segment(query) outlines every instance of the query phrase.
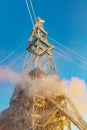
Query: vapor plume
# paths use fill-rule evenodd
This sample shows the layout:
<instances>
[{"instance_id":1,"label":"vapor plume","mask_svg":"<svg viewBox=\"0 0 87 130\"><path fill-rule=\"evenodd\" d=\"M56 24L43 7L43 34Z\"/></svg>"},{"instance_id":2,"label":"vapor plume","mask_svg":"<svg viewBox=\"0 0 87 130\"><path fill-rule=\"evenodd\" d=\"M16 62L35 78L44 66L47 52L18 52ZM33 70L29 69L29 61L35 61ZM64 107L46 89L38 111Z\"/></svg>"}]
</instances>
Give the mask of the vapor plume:
<instances>
[{"instance_id":1,"label":"vapor plume","mask_svg":"<svg viewBox=\"0 0 87 130\"><path fill-rule=\"evenodd\" d=\"M78 109L81 114L87 114L87 86L84 80L82 80L79 78L74 77L70 80L64 80L62 81L63 85L67 92L67 94L72 101L74 102Z\"/></svg>"},{"instance_id":2,"label":"vapor plume","mask_svg":"<svg viewBox=\"0 0 87 130\"><path fill-rule=\"evenodd\" d=\"M61 81L56 78L52 77L49 76L44 79L45 78L41 79L36 80L38 79L32 80L28 77L30 76L25 76L27 77L23 77L19 84L17 84L15 93L14 93L13 97L18 96L18 95L20 92L20 91L27 95L29 97L31 97L38 93L42 94L41 93L42 91L44 92L46 96L52 97L55 95L53 94L58 95L64 95L70 98L74 103L81 114L83 114L87 113L87 102L86 100L87 98L86 83L82 80L78 78L73 78L70 80L63 80Z\"/></svg>"},{"instance_id":3,"label":"vapor plume","mask_svg":"<svg viewBox=\"0 0 87 130\"><path fill-rule=\"evenodd\" d=\"M4 68L0 67L0 81L8 82L7 81L14 83L18 81L19 74L13 71L12 69L8 68Z\"/></svg>"},{"instance_id":4,"label":"vapor plume","mask_svg":"<svg viewBox=\"0 0 87 130\"><path fill-rule=\"evenodd\" d=\"M28 77L30 76L25 76L27 77L23 77L20 82L21 83L17 84L16 89L16 94L20 93L20 89L22 91L29 97L33 96L39 92L43 92L41 91L46 92L44 93L48 96L53 96L54 92L56 94L62 95L66 92L65 91L61 83L58 79L51 77L50 76L44 79L45 78L41 79L36 80L38 79L32 80Z\"/></svg>"}]
</instances>

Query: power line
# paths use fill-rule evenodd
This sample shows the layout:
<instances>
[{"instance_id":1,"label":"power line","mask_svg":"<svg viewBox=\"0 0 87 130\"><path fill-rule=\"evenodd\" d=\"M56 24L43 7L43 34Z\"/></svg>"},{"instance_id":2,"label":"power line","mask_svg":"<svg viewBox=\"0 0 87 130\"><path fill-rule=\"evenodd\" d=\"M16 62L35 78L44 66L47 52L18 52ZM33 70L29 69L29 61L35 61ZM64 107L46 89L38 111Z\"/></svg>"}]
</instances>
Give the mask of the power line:
<instances>
[{"instance_id":1,"label":"power line","mask_svg":"<svg viewBox=\"0 0 87 130\"><path fill-rule=\"evenodd\" d=\"M8 65L8 67L10 67L22 57L25 53L25 50L24 53L23 53L16 58L13 62Z\"/></svg>"},{"instance_id":2,"label":"power line","mask_svg":"<svg viewBox=\"0 0 87 130\"><path fill-rule=\"evenodd\" d=\"M65 51L55 46L56 49L64 53L65 54L67 53L63 52ZM79 61L84 62L86 65L87 63L87 61L86 61L81 58L79 58Z\"/></svg>"},{"instance_id":3,"label":"power line","mask_svg":"<svg viewBox=\"0 0 87 130\"><path fill-rule=\"evenodd\" d=\"M12 52L7 56L0 61L0 65L2 63L10 57L16 52L14 51Z\"/></svg>"},{"instance_id":4,"label":"power line","mask_svg":"<svg viewBox=\"0 0 87 130\"><path fill-rule=\"evenodd\" d=\"M32 2L32 0L30 0L30 2L33 13L35 20L36 22L36 16L34 8Z\"/></svg>"},{"instance_id":5,"label":"power line","mask_svg":"<svg viewBox=\"0 0 87 130\"><path fill-rule=\"evenodd\" d=\"M1 60L0 59L0 64L1 64L8 59L18 51L16 50L18 50L26 43L24 43L21 45L14 51L9 54Z\"/></svg>"},{"instance_id":6,"label":"power line","mask_svg":"<svg viewBox=\"0 0 87 130\"><path fill-rule=\"evenodd\" d=\"M25 0L28 11L28 12L30 16L31 21L34 28L34 23L31 13L28 3L28 2L29 1Z\"/></svg>"},{"instance_id":7,"label":"power line","mask_svg":"<svg viewBox=\"0 0 87 130\"><path fill-rule=\"evenodd\" d=\"M60 46L69 51L75 55L85 60L86 60L85 63L87 60L87 58L82 56L76 52L65 46L60 43L49 36L48 37L48 38Z\"/></svg>"},{"instance_id":8,"label":"power line","mask_svg":"<svg viewBox=\"0 0 87 130\"><path fill-rule=\"evenodd\" d=\"M68 61L69 61L74 64L80 67L81 68L87 69L86 67L82 66L71 59L61 54L56 51L54 51L55 53Z\"/></svg>"}]
</instances>

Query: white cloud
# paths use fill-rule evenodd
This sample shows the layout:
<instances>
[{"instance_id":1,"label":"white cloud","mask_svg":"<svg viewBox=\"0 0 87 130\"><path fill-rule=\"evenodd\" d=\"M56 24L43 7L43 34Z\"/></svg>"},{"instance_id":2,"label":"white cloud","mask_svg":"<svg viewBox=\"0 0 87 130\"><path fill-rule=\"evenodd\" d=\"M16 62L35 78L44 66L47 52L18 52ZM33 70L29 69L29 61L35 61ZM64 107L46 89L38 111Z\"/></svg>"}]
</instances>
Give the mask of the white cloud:
<instances>
[{"instance_id":1,"label":"white cloud","mask_svg":"<svg viewBox=\"0 0 87 130\"><path fill-rule=\"evenodd\" d=\"M8 82L7 81L14 83L17 81L18 81L19 77L19 74L13 71L12 69L8 68L4 68L0 67L0 81Z\"/></svg>"}]
</instances>

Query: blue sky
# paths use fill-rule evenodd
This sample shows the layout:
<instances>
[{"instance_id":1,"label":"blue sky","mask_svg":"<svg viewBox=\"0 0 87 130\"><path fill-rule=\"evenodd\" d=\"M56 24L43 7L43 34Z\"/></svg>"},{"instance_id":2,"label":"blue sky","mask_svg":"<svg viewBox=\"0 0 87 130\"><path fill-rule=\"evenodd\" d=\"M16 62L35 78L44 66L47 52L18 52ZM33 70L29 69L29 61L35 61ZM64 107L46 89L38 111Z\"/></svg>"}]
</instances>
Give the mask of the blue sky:
<instances>
[{"instance_id":1,"label":"blue sky","mask_svg":"<svg viewBox=\"0 0 87 130\"><path fill-rule=\"evenodd\" d=\"M37 18L38 16L45 20L45 24L44 26L46 30L52 38L56 39L59 43L61 43L65 46L75 51L81 55L85 57L87 57L87 0L42 0L44 1L38 0L32 0L35 10ZM32 29L32 25L28 13L25 2L25 0L3 0L5 1L0 1L0 55L0 60L7 55L13 51L19 46L24 43L24 46L17 50L16 55L11 58L0 64L0 66L6 66L14 60L14 58L24 51L27 44L27 39L28 39ZM59 56L56 62L56 64L58 69L59 75L62 78L70 79L72 77L78 77L82 79L87 83L87 70L79 67L77 65L70 63ZM8 82L0 82L0 111L8 107L10 98L13 91L15 85ZM87 69L87 64L83 63L85 62L80 62L78 57L66 51L65 50L66 55L68 55L71 59L71 57L78 63L86 67ZM20 60L21 64L19 62L12 66L12 68L16 71L20 71L23 63L24 57ZM51 43L56 46L58 46L54 43ZM56 60L56 58L53 59Z\"/></svg>"}]
</instances>

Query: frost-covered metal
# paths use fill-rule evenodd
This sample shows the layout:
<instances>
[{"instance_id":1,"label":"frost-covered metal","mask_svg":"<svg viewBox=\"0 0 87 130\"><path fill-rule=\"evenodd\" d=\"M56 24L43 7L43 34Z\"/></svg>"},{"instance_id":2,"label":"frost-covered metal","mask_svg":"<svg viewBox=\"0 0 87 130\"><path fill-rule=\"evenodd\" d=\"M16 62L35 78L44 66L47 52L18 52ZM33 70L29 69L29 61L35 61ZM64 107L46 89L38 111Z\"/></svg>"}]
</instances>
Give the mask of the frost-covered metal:
<instances>
[{"instance_id":1,"label":"frost-covered metal","mask_svg":"<svg viewBox=\"0 0 87 130\"><path fill-rule=\"evenodd\" d=\"M51 97L46 94L46 90L41 90L41 89L34 94L31 94L31 92L27 94L26 94L30 86L34 80L39 81L45 80L46 77L51 76L55 77L57 81L61 83L61 82L56 76L57 74L54 62L53 61L52 50L55 48L48 42L47 37L47 32L45 31L43 26L44 20L37 18L36 23L34 27L31 35L29 39L28 44L26 49L27 53L23 67L22 72L22 78L18 84L16 86L15 90L11 99L10 106L8 110L8 114L7 118L3 120L3 118L1 121L3 125L4 121L6 123L3 127L2 130L72 130L71 126L71 122L81 130L87 130L87 125L82 118L78 112L76 108L72 102L67 96L58 94L53 92ZM30 82L28 82L28 77L30 78ZM22 84L25 87L21 87ZM24 80L24 85L23 83Z\"/></svg>"}]
</instances>

